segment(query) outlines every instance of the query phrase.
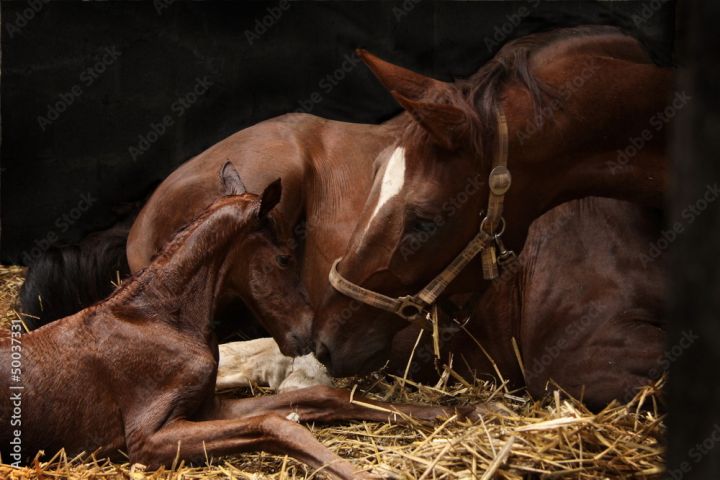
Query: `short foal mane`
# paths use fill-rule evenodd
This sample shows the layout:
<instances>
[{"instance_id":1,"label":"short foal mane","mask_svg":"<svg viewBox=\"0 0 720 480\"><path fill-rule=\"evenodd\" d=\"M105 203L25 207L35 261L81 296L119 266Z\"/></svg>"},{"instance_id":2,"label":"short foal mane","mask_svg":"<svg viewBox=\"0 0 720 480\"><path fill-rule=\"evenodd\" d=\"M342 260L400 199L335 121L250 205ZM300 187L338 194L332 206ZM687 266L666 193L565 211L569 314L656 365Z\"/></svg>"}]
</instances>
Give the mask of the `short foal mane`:
<instances>
[{"instance_id":1,"label":"short foal mane","mask_svg":"<svg viewBox=\"0 0 720 480\"><path fill-rule=\"evenodd\" d=\"M233 195L222 197L217 200L191 221L179 228L170 241L164 245L161 249L152 259L150 264L127 279L109 297L93 306L98 307L105 303L120 297L132 296L138 293L134 287L142 288L144 282L144 277L149 277L150 273L165 265L177 252L185 243L190 236L214 214L225 207L239 203L243 195L238 196Z\"/></svg>"}]
</instances>

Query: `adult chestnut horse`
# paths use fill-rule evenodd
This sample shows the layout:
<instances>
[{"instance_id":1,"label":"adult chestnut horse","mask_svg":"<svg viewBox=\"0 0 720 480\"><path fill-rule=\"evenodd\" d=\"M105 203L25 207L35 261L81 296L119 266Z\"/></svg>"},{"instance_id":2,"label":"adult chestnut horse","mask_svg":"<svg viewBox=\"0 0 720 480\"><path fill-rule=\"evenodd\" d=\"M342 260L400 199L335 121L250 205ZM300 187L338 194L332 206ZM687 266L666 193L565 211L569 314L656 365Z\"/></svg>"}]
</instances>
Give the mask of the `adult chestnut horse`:
<instances>
[{"instance_id":1,"label":"adult chestnut horse","mask_svg":"<svg viewBox=\"0 0 720 480\"><path fill-rule=\"evenodd\" d=\"M483 291L488 285L481 281L487 262L484 253L459 268L455 259L469 260L483 248L492 254L495 234L503 233L504 245L521 250L531 222L552 207L577 196L602 195L632 200L659 208L667 179L663 132L657 132L632 159L618 165L617 150L624 149L630 136L644 132L653 116L664 109L671 92L672 73L653 65L637 41L610 27L577 27L528 36L507 44L493 59L468 80L452 84L441 82L383 61L365 52L362 56L385 87L411 115L394 144L384 152L372 190L342 260L337 265L334 284L344 292L331 292L315 319L316 354L335 375L348 375L375 369L388 360L393 336L408 324L403 317L376 307L383 304L389 311L408 304L398 297L418 292L432 280L432 295ZM510 176L498 161L508 150L507 165L514 175L512 189L506 194ZM480 229L484 209L496 216ZM422 297L413 296L414 305L422 305ZM504 205L505 224L497 215ZM494 166L496 175L486 182ZM505 247L497 241L497 254ZM542 350L542 337L534 340Z\"/></svg>"},{"instance_id":2,"label":"adult chestnut horse","mask_svg":"<svg viewBox=\"0 0 720 480\"><path fill-rule=\"evenodd\" d=\"M230 163L221 170L225 196L216 201L193 222L177 233L147 268L103 302L22 336L14 328L12 336L0 339L0 363L8 374L0 378L0 389L7 394L0 403L0 420L7 427L0 430L3 461L29 462L39 450L54 452L64 447L69 454L99 451L99 455L122 459L121 449L133 461L155 468L173 463L177 458L204 462L207 458L260 449L293 456L340 479L359 478L352 466L321 445L308 430L285 417L294 412L303 421L330 421L356 418L385 421L397 412L428 419L451 413L449 408L374 403L373 409L351 402L349 392L325 387L314 387L272 397L220 400L214 396L218 351L211 324L220 287L238 264L275 292L282 292L282 298L252 297L254 292L244 292L243 300L256 302L260 315L292 317L309 306L285 270L293 268L292 257L287 265L275 265L275 257L288 255L287 247L279 242L268 215L281 197L280 182L270 183L260 198L248 193ZM9 376L11 359L17 352L23 369L13 381ZM11 417L23 420L11 424Z\"/></svg>"},{"instance_id":3,"label":"adult chestnut horse","mask_svg":"<svg viewBox=\"0 0 720 480\"><path fill-rule=\"evenodd\" d=\"M141 211L131 229L127 244L127 258L132 271L136 272L145 267L168 240L176 229L220 195L214 172L227 161L231 161L251 190L261 190L275 178L282 178L284 189L283 199L272 214L281 238L296 240L301 265L301 280L307 291L311 305L319 305L327 290L327 273L335 257L343 252L372 182L374 161L380 151L389 144L397 133L398 118L380 125L353 124L328 120L306 114L293 113L267 120L228 137L175 170L156 190ZM283 353L292 357L310 351L311 318L299 316L267 328L278 343ZM221 304L231 301L244 283L244 268L231 268L228 285L221 293Z\"/></svg>"}]
</instances>

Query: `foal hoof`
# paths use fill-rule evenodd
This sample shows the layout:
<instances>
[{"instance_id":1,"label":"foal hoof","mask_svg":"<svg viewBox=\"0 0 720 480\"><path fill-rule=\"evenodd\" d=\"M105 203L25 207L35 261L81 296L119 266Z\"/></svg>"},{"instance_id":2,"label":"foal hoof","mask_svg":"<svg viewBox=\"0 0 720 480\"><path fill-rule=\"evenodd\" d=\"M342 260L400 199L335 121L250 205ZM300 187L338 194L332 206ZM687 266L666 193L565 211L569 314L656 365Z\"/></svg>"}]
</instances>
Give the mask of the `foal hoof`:
<instances>
[{"instance_id":1,"label":"foal hoof","mask_svg":"<svg viewBox=\"0 0 720 480\"><path fill-rule=\"evenodd\" d=\"M289 373L277 389L278 393L282 393L290 391L319 385L332 386L332 379L328 374L325 366L318 361L312 353L307 355L293 358Z\"/></svg>"}]
</instances>

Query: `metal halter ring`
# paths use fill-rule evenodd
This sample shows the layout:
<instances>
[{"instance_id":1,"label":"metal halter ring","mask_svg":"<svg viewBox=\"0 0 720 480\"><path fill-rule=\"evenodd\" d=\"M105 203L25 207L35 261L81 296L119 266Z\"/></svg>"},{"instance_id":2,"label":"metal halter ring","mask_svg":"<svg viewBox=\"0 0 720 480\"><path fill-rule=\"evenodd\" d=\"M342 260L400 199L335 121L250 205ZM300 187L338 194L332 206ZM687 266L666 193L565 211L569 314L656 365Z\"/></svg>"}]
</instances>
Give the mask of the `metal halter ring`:
<instances>
[{"instance_id":1,"label":"metal halter ring","mask_svg":"<svg viewBox=\"0 0 720 480\"><path fill-rule=\"evenodd\" d=\"M428 312L427 306L425 305L414 296L409 295L407 296L399 297L397 300L399 301L399 305L395 313L407 320L411 321L419 317L423 318Z\"/></svg>"},{"instance_id":2,"label":"metal halter ring","mask_svg":"<svg viewBox=\"0 0 720 480\"><path fill-rule=\"evenodd\" d=\"M481 222L480 226L480 230L483 231L489 235L498 237L502 235L505 231L506 223L503 216L500 217L500 223L501 227L499 232L495 233L496 232L487 232L484 228L489 217L485 216Z\"/></svg>"}]
</instances>

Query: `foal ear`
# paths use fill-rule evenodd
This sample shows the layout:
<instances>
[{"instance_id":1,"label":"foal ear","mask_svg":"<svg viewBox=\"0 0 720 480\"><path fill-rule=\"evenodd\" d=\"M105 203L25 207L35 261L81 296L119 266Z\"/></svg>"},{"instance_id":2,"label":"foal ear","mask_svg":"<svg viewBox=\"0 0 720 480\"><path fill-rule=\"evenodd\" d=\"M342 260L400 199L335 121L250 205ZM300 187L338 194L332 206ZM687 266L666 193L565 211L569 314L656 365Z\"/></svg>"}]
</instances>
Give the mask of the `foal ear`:
<instances>
[{"instance_id":1,"label":"foal ear","mask_svg":"<svg viewBox=\"0 0 720 480\"><path fill-rule=\"evenodd\" d=\"M452 151L457 149L467 140L467 125L470 119L466 113L459 108L449 105L411 100L397 92L392 92L395 98L413 118L417 122L427 131L435 142L444 149Z\"/></svg>"},{"instance_id":2,"label":"foal ear","mask_svg":"<svg viewBox=\"0 0 720 480\"><path fill-rule=\"evenodd\" d=\"M370 69L384 87L391 92L399 92L402 96L415 99L422 97L425 92L434 87L447 88L449 84L423 75L385 61L363 49L357 49L356 53Z\"/></svg>"},{"instance_id":3,"label":"foal ear","mask_svg":"<svg viewBox=\"0 0 720 480\"><path fill-rule=\"evenodd\" d=\"M220 172L220 180L224 195L240 195L246 193L246 188L241 179L239 174L233 164L229 161L227 161L222 168Z\"/></svg>"},{"instance_id":4,"label":"foal ear","mask_svg":"<svg viewBox=\"0 0 720 480\"><path fill-rule=\"evenodd\" d=\"M265 219L273 208L279 203L282 193L282 187L281 178L278 178L266 187L261 196L260 207L258 215L260 219Z\"/></svg>"}]
</instances>

